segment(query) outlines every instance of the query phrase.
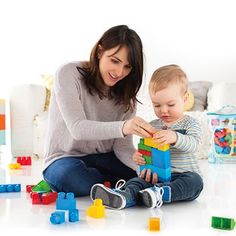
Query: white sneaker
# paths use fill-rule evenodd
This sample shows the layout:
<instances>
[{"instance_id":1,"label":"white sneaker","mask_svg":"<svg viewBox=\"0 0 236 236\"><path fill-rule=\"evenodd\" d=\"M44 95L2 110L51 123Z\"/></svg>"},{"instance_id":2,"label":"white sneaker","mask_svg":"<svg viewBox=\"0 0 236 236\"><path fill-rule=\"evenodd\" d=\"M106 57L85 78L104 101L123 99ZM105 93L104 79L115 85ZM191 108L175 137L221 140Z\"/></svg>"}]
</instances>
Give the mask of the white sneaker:
<instances>
[{"instance_id":1,"label":"white sneaker","mask_svg":"<svg viewBox=\"0 0 236 236\"><path fill-rule=\"evenodd\" d=\"M154 187L147 188L143 190L139 191L141 200L144 205L149 208L161 207L163 203L162 198L164 191L162 187L152 186Z\"/></svg>"},{"instance_id":2,"label":"white sneaker","mask_svg":"<svg viewBox=\"0 0 236 236\"><path fill-rule=\"evenodd\" d=\"M90 192L90 196L93 201L98 198L102 199L104 205L109 208L113 209L117 209L119 210L125 208L126 204L126 200L125 197L119 192L123 192L119 189L122 188L124 186L125 182L126 181L123 180L119 180L116 185L115 189L111 189L102 184L97 184L93 185ZM124 181L122 184L121 183L120 185L121 181Z\"/></svg>"}]
</instances>

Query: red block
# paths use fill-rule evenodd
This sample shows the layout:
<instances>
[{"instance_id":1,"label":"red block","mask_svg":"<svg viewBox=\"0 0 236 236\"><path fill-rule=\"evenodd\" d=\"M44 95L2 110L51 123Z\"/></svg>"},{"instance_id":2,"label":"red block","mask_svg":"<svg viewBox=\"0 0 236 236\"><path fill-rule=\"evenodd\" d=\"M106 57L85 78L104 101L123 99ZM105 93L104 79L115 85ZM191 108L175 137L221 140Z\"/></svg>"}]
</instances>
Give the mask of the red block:
<instances>
[{"instance_id":1,"label":"red block","mask_svg":"<svg viewBox=\"0 0 236 236\"><path fill-rule=\"evenodd\" d=\"M42 204L49 204L56 201L57 197L58 197L58 193L56 192L48 192L50 193L46 193L42 194Z\"/></svg>"},{"instance_id":2,"label":"red block","mask_svg":"<svg viewBox=\"0 0 236 236\"><path fill-rule=\"evenodd\" d=\"M30 193L31 191L32 193L32 188L36 185L26 185L26 192Z\"/></svg>"},{"instance_id":3,"label":"red block","mask_svg":"<svg viewBox=\"0 0 236 236\"><path fill-rule=\"evenodd\" d=\"M58 197L58 193L56 192L43 193L31 192L30 197L31 195L32 200L32 204L41 204L46 205L56 201L57 197Z\"/></svg>"},{"instance_id":4,"label":"red block","mask_svg":"<svg viewBox=\"0 0 236 236\"><path fill-rule=\"evenodd\" d=\"M111 182L109 181L105 181L104 184L106 187L111 188Z\"/></svg>"},{"instance_id":5,"label":"red block","mask_svg":"<svg viewBox=\"0 0 236 236\"><path fill-rule=\"evenodd\" d=\"M138 149L138 152L142 154L143 155L147 156L151 156L151 152L150 152L146 150Z\"/></svg>"},{"instance_id":6,"label":"red block","mask_svg":"<svg viewBox=\"0 0 236 236\"><path fill-rule=\"evenodd\" d=\"M21 156L23 157L19 156L17 158L17 163L20 163L22 165L31 165L32 161L31 163L31 157L29 156L25 157L27 156Z\"/></svg>"},{"instance_id":7,"label":"red block","mask_svg":"<svg viewBox=\"0 0 236 236\"><path fill-rule=\"evenodd\" d=\"M31 192L30 196L32 199L32 204L41 204L41 194L35 192Z\"/></svg>"}]
</instances>

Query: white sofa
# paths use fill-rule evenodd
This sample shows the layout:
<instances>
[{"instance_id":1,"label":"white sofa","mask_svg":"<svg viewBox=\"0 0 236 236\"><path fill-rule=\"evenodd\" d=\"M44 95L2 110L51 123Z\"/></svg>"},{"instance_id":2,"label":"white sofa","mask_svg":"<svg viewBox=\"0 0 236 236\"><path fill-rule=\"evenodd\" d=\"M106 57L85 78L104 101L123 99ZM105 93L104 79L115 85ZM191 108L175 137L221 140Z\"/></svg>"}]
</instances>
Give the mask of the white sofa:
<instances>
[{"instance_id":1,"label":"white sofa","mask_svg":"<svg viewBox=\"0 0 236 236\"><path fill-rule=\"evenodd\" d=\"M10 102L11 124L11 147L13 156L30 155L34 155L40 158L43 156L43 147L46 133L48 112L45 110L46 88L40 85L26 84L22 85L17 85L12 88L9 100ZM212 88L206 90L207 98L204 99L208 102L208 106L203 109L208 108L208 110L213 111L219 109L224 105L236 105L236 96L234 96L236 89L236 83L228 82L230 83L213 83ZM208 152L210 145L210 132L208 127L206 110L202 111L197 110L188 112L188 114L196 118L201 124L203 131L202 143L199 149L198 154L199 158L207 158ZM147 88L142 88L139 95L139 99L143 104L138 104L137 114L146 120L149 121L155 118L147 91ZM202 92L201 88L196 87L196 83L194 83L195 92ZM136 146L140 137L134 137L134 143ZM198 85L203 86L201 81ZM194 99L197 101L197 97Z\"/></svg>"}]
</instances>

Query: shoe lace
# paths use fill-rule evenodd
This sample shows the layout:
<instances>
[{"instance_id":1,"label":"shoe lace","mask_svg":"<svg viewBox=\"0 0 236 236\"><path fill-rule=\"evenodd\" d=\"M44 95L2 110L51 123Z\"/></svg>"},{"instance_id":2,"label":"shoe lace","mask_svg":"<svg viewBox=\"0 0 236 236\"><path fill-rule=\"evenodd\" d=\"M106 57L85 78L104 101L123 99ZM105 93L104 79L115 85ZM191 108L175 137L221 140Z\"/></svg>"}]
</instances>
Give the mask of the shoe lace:
<instances>
[{"instance_id":1,"label":"shoe lace","mask_svg":"<svg viewBox=\"0 0 236 236\"><path fill-rule=\"evenodd\" d=\"M125 185L126 181L124 179L120 179L119 182L118 180L115 186L115 189L118 190L119 190Z\"/></svg>"},{"instance_id":2,"label":"shoe lace","mask_svg":"<svg viewBox=\"0 0 236 236\"><path fill-rule=\"evenodd\" d=\"M156 194L158 201L157 199L156 207L161 207L163 203L162 197L164 193L164 189L161 187L154 186L153 189L154 187L154 193Z\"/></svg>"}]
</instances>

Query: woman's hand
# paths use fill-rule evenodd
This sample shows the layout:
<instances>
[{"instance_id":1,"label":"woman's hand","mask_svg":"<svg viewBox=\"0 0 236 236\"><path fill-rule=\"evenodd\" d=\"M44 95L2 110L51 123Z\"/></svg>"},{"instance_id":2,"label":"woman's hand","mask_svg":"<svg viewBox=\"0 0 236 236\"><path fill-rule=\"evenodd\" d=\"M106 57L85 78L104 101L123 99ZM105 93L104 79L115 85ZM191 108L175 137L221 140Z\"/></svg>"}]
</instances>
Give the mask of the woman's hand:
<instances>
[{"instance_id":1,"label":"woman's hand","mask_svg":"<svg viewBox=\"0 0 236 236\"><path fill-rule=\"evenodd\" d=\"M137 151L133 154L132 158L136 164L137 165L145 165L146 163L145 159L142 157L143 155Z\"/></svg>"},{"instance_id":2,"label":"woman's hand","mask_svg":"<svg viewBox=\"0 0 236 236\"><path fill-rule=\"evenodd\" d=\"M147 169L143 169L141 172L139 177L143 179L147 182L154 184L156 184L158 181L158 177L157 173L153 173L153 175L150 169L145 170Z\"/></svg>"},{"instance_id":3,"label":"woman's hand","mask_svg":"<svg viewBox=\"0 0 236 236\"><path fill-rule=\"evenodd\" d=\"M125 136L128 135L133 135L131 134L137 135L144 138L149 138L153 136L151 135L157 131L154 127L153 127L147 122L141 118L139 117L134 117L133 119L127 120L124 124L123 129L123 133Z\"/></svg>"}]
</instances>

